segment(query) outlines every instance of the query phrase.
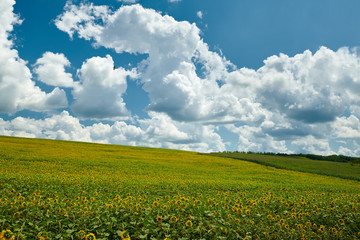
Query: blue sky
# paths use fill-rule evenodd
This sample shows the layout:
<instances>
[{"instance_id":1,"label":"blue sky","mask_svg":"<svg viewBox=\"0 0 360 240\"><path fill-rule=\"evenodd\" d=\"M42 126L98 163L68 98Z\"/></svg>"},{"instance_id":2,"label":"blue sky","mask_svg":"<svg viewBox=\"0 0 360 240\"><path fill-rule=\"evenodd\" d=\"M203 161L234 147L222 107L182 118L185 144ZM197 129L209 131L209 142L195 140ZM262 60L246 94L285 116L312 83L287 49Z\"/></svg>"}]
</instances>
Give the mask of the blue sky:
<instances>
[{"instance_id":1,"label":"blue sky","mask_svg":"<svg viewBox=\"0 0 360 240\"><path fill-rule=\"evenodd\" d=\"M0 134L6 135L171 148L206 152L228 150L360 155L360 142L360 31L357 26L360 20L357 10L360 6L360 1L241 1L237 0L219 1L200 0L162 1L47 1L43 0L19 1L6 0L1 2L0 45Z\"/></svg>"}]
</instances>

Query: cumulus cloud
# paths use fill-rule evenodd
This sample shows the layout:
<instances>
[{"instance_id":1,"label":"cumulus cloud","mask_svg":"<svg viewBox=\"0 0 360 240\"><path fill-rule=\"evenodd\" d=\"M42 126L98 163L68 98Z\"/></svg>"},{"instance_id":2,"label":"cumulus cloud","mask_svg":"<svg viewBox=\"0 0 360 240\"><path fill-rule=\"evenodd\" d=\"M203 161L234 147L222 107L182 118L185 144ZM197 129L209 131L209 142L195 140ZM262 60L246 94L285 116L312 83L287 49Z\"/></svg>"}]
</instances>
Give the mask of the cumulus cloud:
<instances>
[{"instance_id":1,"label":"cumulus cloud","mask_svg":"<svg viewBox=\"0 0 360 240\"><path fill-rule=\"evenodd\" d=\"M97 19L104 20L109 10L107 6L93 6L93 4L88 5L82 4L79 6L73 5L69 0L65 6L65 12L61 16L56 19L55 23L57 27L61 30L66 32L72 37L76 30L83 38L90 39L88 37L100 32L102 28L100 26L91 22Z\"/></svg>"},{"instance_id":2,"label":"cumulus cloud","mask_svg":"<svg viewBox=\"0 0 360 240\"><path fill-rule=\"evenodd\" d=\"M360 119L353 115L348 116L350 117L340 117L335 121L334 125L336 137L343 138L345 138L360 139Z\"/></svg>"},{"instance_id":3,"label":"cumulus cloud","mask_svg":"<svg viewBox=\"0 0 360 240\"><path fill-rule=\"evenodd\" d=\"M207 124L226 124L229 130L239 135L239 150L292 152L297 151L313 151L319 153L348 152L360 144L350 136L359 133L359 129L351 129L346 126L349 119L343 121L342 116L346 110L350 111L352 116L358 118L360 111L360 59L358 49L342 48L336 51L323 47L314 53L307 50L292 57L284 54L272 56L265 60L263 66L257 70L245 68L238 69L222 55L209 50L209 46L200 38L200 31L197 26L186 21L179 22L170 16L161 14L151 9L144 8L140 5L123 6L115 11L111 11L108 7L89 4L73 5L69 3L56 21L57 27L72 37L75 33L80 37L91 41L93 45L113 49L118 53L147 54L148 58L138 66L139 77L150 100L147 111L177 123L176 129L180 129L178 124L191 122L195 126L203 127ZM332 148L330 135L345 142L341 147ZM342 138L338 131L342 126L350 135ZM158 124L155 117L138 123ZM181 136L187 139L185 135L176 134L177 138ZM118 100L123 92L119 91ZM104 87L104 92L109 91Z\"/></svg>"},{"instance_id":4,"label":"cumulus cloud","mask_svg":"<svg viewBox=\"0 0 360 240\"><path fill-rule=\"evenodd\" d=\"M76 118L70 115L66 110L61 113L41 120L28 118L18 117L10 121L5 121L0 118L0 134L3 135L33 137L80 141L131 145L180 149L204 152L207 151L221 151L225 150L220 137L215 131L213 127L174 122L166 114L151 113L151 118L138 121L139 126L130 125L122 121L115 121L112 125L108 124L98 123L89 126L85 126Z\"/></svg>"},{"instance_id":5,"label":"cumulus cloud","mask_svg":"<svg viewBox=\"0 0 360 240\"><path fill-rule=\"evenodd\" d=\"M104 58L100 57L93 57L85 61L80 70L79 68L78 75L80 82L75 83L74 88L72 92L75 102L71 107L74 113L83 118L104 119L113 119L111 120L121 119L130 115L123 100L122 96L125 92L127 87L127 77L135 78L137 75L135 70L126 70L122 67L114 69L114 64L112 56L108 55Z\"/></svg>"},{"instance_id":6,"label":"cumulus cloud","mask_svg":"<svg viewBox=\"0 0 360 240\"><path fill-rule=\"evenodd\" d=\"M143 63L145 67L141 77L143 88L148 94L151 102L148 107L149 111L163 112L169 115L172 119L182 121L221 122L233 121L237 119L249 119L262 113L255 113L259 105L245 99L222 93L217 81L224 77L227 73L227 68L232 66L225 58L216 53L209 50L207 44L203 42L199 35L200 31L195 25L185 21L179 22L167 15L163 15L151 9L146 9L139 5L124 6L106 17L94 14L96 7L91 5L82 5L78 6L70 5L65 8L65 13L57 18L56 25L71 36L76 32L81 38L93 39L95 45L111 48L120 53L124 52L146 54L150 55ZM65 20L70 13L77 16L73 18L82 20L70 21ZM102 24L97 24L95 20L102 18ZM198 76L197 71L201 71L203 76ZM84 12L91 16L84 16Z\"/></svg>"},{"instance_id":7,"label":"cumulus cloud","mask_svg":"<svg viewBox=\"0 0 360 240\"><path fill-rule=\"evenodd\" d=\"M79 120L69 115L69 113L65 111L61 112L63 113L47 118L38 120L29 118L18 117L10 121L1 121L0 124L1 124L0 131L5 133L11 136L22 136L29 137L57 139L64 140L68 140L85 141L90 142L91 140L90 135L83 125L81 125Z\"/></svg>"},{"instance_id":8,"label":"cumulus cloud","mask_svg":"<svg viewBox=\"0 0 360 240\"><path fill-rule=\"evenodd\" d=\"M342 154L349 155L360 156L360 116L351 115L347 117L338 117L332 125L333 132L332 137L341 145L338 151Z\"/></svg>"},{"instance_id":9,"label":"cumulus cloud","mask_svg":"<svg viewBox=\"0 0 360 240\"><path fill-rule=\"evenodd\" d=\"M197 15L201 20L203 17L203 12L202 11L198 11L197 14Z\"/></svg>"},{"instance_id":10,"label":"cumulus cloud","mask_svg":"<svg viewBox=\"0 0 360 240\"><path fill-rule=\"evenodd\" d=\"M239 135L239 150L263 151L273 149L272 151L301 152L310 152L322 154L332 154L336 152L343 153L352 151L352 155L360 154L356 147L360 142L355 140L360 131L357 127L356 123L359 116L359 94L360 58L356 49L342 48L334 52L326 47L322 47L314 53L307 50L303 53L290 57L284 54L270 57L264 61L264 66L256 70L244 68L229 72L221 89L235 96L248 98L253 102L259 104L264 114L264 118L258 123L251 122L237 130L232 127L232 131ZM269 147L268 143L284 140L286 148ZM344 117L345 109L350 112L350 117Z\"/></svg>"},{"instance_id":11,"label":"cumulus cloud","mask_svg":"<svg viewBox=\"0 0 360 240\"><path fill-rule=\"evenodd\" d=\"M316 154L321 155L332 155L337 153L333 151L332 151L330 146L329 143L328 139L322 139L316 138L312 136L306 136L308 137L298 139L291 142L295 150L295 152L306 153Z\"/></svg>"},{"instance_id":12,"label":"cumulus cloud","mask_svg":"<svg viewBox=\"0 0 360 240\"><path fill-rule=\"evenodd\" d=\"M264 66L257 70L241 69L235 72L229 74L227 81L229 85L225 87L229 90L234 89L245 88L245 90L240 90L240 94L250 96L268 110L284 114L289 118L306 123L317 123L334 121L338 116L342 115L347 107L351 109L359 103L360 71L360 59L358 55L347 48L342 48L335 52L325 47L321 47L318 51L313 54L308 50L301 54L296 55L292 57L282 54L278 56L273 56L264 61Z\"/></svg>"},{"instance_id":13,"label":"cumulus cloud","mask_svg":"<svg viewBox=\"0 0 360 240\"><path fill-rule=\"evenodd\" d=\"M130 125L122 121L117 121L112 125L99 123L87 128L90 132L93 141L108 143L141 146L187 150L203 152L216 151L221 151L226 150L221 138L213 126L205 126L198 124L181 123L172 120L167 115L162 113L150 112L150 118L137 120L136 123L138 126L134 125Z\"/></svg>"},{"instance_id":14,"label":"cumulus cloud","mask_svg":"<svg viewBox=\"0 0 360 240\"><path fill-rule=\"evenodd\" d=\"M347 147L340 146L338 151L337 154L347 156L358 156L359 152L356 153L350 149L346 148Z\"/></svg>"},{"instance_id":15,"label":"cumulus cloud","mask_svg":"<svg viewBox=\"0 0 360 240\"><path fill-rule=\"evenodd\" d=\"M149 141L155 139L159 142L163 142L163 144L158 147L176 148L203 152L214 151L221 151L225 150L225 147L220 136L214 127L209 125L194 124L174 121L167 115L163 113L149 112L150 119L139 120L140 125L145 131Z\"/></svg>"},{"instance_id":16,"label":"cumulus cloud","mask_svg":"<svg viewBox=\"0 0 360 240\"><path fill-rule=\"evenodd\" d=\"M13 6L16 1L7 0L0 2L0 86L0 112L11 114L24 109L27 109L35 111L44 111L56 108L67 107L67 101L65 92L57 87L50 93L43 92L32 80L32 75L24 60L19 57L17 50L13 48L13 43L10 39L10 33L13 29L13 25L21 23L18 16L13 13Z\"/></svg>"},{"instance_id":17,"label":"cumulus cloud","mask_svg":"<svg viewBox=\"0 0 360 240\"><path fill-rule=\"evenodd\" d=\"M37 60L35 66L34 71L38 76L38 80L46 84L51 86L68 87L73 87L73 82L72 75L65 72L65 67L69 67L70 63L68 59L63 55L65 54L59 53L45 52L42 57Z\"/></svg>"},{"instance_id":18,"label":"cumulus cloud","mask_svg":"<svg viewBox=\"0 0 360 240\"><path fill-rule=\"evenodd\" d=\"M246 125L240 126L235 126L234 124L230 124L225 127L232 132L238 134L238 150L248 152L246 151L259 152L289 152L286 145L286 141L281 139L277 139L269 134L265 133L261 127L255 126ZM267 124L272 125L272 123L266 123Z\"/></svg>"}]
</instances>

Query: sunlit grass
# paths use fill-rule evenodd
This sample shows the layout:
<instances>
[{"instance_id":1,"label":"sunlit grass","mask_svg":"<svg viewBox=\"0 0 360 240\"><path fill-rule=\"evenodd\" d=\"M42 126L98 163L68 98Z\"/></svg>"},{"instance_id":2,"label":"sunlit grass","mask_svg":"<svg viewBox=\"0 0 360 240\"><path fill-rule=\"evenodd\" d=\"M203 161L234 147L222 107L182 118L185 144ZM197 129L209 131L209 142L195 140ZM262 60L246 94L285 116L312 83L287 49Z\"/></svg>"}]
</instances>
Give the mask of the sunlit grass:
<instances>
[{"instance_id":1,"label":"sunlit grass","mask_svg":"<svg viewBox=\"0 0 360 240\"><path fill-rule=\"evenodd\" d=\"M331 177L271 168L245 161L207 156L191 152L168 150L46 140L0 137L0 229L2 239L79 239L249 239L352 239L360 239L360 189L359 182Z\"/></svg>"}]
</instances>

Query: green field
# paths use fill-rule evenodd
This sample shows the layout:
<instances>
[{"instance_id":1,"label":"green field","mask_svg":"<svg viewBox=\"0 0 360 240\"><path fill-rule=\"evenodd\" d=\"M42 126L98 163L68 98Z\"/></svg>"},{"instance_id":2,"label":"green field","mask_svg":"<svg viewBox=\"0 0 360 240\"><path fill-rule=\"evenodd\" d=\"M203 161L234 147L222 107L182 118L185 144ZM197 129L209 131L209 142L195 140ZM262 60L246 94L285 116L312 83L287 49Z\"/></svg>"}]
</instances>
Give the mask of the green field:
<instances>
[{"instance_id":1,"label":"green field","mask_svg":"<svg viewBox=\"0 0 360 240\"><path fill-rule=\"evenodd\" d=\"M282 169L312 173L338 177L348 179L360 180L360 163L346 162L322 161L309 159L304 157L290 156L283 156L269 155L257 154L235 153L212 153L211 155L222 157L226 157L258 163L263 165L270 166Z\"/></svg>"},{"instance_id":2,"label":"green field","mask_svg":"<svg viewBox=\"0 0 360 240\"><path fill-rule=\"evenodd\" d=\"M360 186L359 181L308 173L278 169L242 160L209 156L193 152L48 140L0 137L0 239L192 239L360 239Z\"/></svg>"}]
</instances>

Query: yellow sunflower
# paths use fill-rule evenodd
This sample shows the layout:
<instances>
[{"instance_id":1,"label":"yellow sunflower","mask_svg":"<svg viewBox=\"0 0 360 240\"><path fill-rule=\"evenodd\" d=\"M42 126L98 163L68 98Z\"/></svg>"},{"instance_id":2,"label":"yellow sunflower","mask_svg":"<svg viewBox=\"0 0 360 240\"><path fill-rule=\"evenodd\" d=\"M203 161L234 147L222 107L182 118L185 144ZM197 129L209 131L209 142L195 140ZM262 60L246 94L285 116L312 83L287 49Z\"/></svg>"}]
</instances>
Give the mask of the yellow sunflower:
<instances>
[{"instance_id":1,"label":"yellow sunflower","mask_svg":"<svg viewBox=\"0 0 360 240\"><path fill-rule=\"evenodd\" d=\"M85 236L85 240L96 240L96 238L94 234L92 233L90 233Z\"/></svg>"},{"instance_id":2,"label":"yellow sunflower","mask_svg":"<svg viewBox=\"0 0 360 240\"><path fill-rule=\"evenodd\" d=\"M190 227L194 224L190 221L192 220L187 220L186 222L186 226L189 227Z\"/></svg>"},{"instance_id":3,"label":"yellow sunflower","mask_svg":"<svg viewBox=\"0 0 360 240\"><path fill-rule=\"evenodd\" d=\"M45 233L45 237L41 231L38 235L39 240L40 239L44 239L44 240L48 239L48 235L47 237Z\"/></svg>"},{"instance_id":4,"label":"yellow sunflower","mask_svg":"<svg viewBox=\"0 0 360 240\"><path fill-rule=\"evenodd\" d=\"M172 223L176 223L178 220L179 219L175 216L172 216L170 219L170 220Z\"/></svg>"},{"instance_id":5,"label":"yellow sunflower","mask_svg":"<svg viewBox=\"0 0 360 240\"><path fill-rule=\"evenodd\" d=\"M131 240L130 236L126 237L124 236L126 232L126 229L124 232L123 230L120 234L121 239L124 240Z\"/></svg>"},{"instance_id":6,"label":"yellow sunflower","mask_svg":"<svg viewBox=\"0 0 360 240\"><path fill-rule=\"evenodd\" d=\"M12 234L11 230L3 230L0 236L1 236L1 239L6 240L13 240L15 238L13 232Z\"/></svg>"},{"instance_id":7,"label":"yellow sunflower","mask_svg":"<svg viewBox=\"0 0 360 240\"><path fill-rule=\"evenodd\" d=\"M86 237L86 232L84 230L80 230L77 235L78 238L82 239Z\"/></svg>"}]
</instances>

